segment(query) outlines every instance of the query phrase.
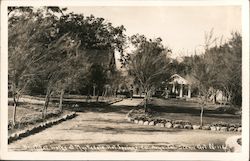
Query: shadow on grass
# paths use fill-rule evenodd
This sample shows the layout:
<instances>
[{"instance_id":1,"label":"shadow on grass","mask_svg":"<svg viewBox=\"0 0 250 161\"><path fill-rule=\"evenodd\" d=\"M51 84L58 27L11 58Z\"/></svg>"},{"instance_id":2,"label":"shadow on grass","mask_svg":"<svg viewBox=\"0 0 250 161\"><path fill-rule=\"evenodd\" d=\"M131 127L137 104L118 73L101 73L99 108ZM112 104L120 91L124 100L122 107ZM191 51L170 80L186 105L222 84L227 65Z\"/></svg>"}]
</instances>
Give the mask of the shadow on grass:
<instances>
[{"instance_id":1,"label":"shadow on grass","mask_svg":"<svg viewBox=\"0 0 250 161\"><path fill-rule=\"evenodd\" d=\"M107 104L109 103L99 102L92 102L88 103L84 102L71 102L69 101L64 103L64 109L71 110L69 111L84 112L95 112L106 113L113 112L117 113L126 114L129 110L133 109L137 109L140 107L128 106L124 105L118 106L114 106ZM73 106L77 104L77 107Z\"/></svg>"},{"instance_id":2,"label":"shadow on grass","mask_svg":"<svg viewBox=\"0 0 250 161\"><path fill-rule=\"evenodd\" d=\"M152 113L166 114L170 113L180 115L180 116L183 115L195 116L199 117L200 115L200 111L201 111L200 107L194 106L176 105L171 105L159 106L152 104L150 104L149 107ZM204 109L204 116L207 117L225 119L240 119L240 116L238 115L228 114L211 109Z\"/></svg>"}]
</instances>

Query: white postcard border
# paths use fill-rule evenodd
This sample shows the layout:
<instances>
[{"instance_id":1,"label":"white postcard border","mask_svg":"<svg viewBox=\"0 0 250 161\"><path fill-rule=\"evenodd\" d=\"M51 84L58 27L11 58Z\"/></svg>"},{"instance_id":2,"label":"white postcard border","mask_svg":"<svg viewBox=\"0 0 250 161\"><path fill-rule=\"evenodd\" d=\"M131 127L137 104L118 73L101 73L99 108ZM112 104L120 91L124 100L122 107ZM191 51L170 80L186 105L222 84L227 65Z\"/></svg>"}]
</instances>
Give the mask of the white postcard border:
<instances>
[{"instance_id":1,"label":"white postcard border","mask_svg":"<svg viewBox=\"0 0 250 161\"><path fill-rule=\"evenodd\" d=\"M9 1L5 0L1 2L1 87L0 85L1 93L0 97L1 99L1 138L0 144L1 152L0 159L37 160L61 160L59 159L68 160L77 160L81 159L88 160L242 160L248 160L249 156L248 151L249 153L249 1L231 0L198 1L150 1L140 0L133 1L125 0L121 1L109 0L93 1L61 0L39 0L35 1L29 0L17 0ZM242 116L243 114L242 125L243 129L242 134L242 153L215 153L211 152L207 153L199 152L200 153L187 152L183 153L177 152L136 152L138 153L125 152L64 152L8 152L7 146L7 116L8 116L6 107L8 103L7 100L8 80L7 82L8 74L8 61L7 48L8 44L7 39L8 38L7 33L8 32L7 25L7 6L19 6L17 5L34 6L43 6L47 5L64 6L77 6L81 5L90 6L153 6L161 5L172 6L192 6L215 5L217 6L238 5L242 6L242 27L243 43L242 64L243 104L243 109Z\"/></svg>"}]
</instances>

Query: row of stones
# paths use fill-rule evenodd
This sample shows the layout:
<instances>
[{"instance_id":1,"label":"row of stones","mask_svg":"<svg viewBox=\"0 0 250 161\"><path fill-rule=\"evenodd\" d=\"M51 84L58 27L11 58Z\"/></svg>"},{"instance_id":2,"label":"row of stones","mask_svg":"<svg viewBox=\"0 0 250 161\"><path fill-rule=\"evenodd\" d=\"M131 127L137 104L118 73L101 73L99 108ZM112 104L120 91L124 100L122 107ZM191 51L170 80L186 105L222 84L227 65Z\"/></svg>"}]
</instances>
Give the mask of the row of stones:
<instances>
[{"instance_id":1,"label":"row of stones","mask_svg":"<svg viewBox=\"0 0 250 161\"><path fill-rule=\"evenodd\" d=\"M11 134L8 138L8 143L11 143L12 142L28 136L41 131L47 128L66 120L74 118L76 115L76 113L74 112L70 112L72 113L67 114L62 117L52 120L45 122L42 123L29 129L27 129L20 131L16 133Z\"/></svg>"},{"instance_id":2,"label":"row of stones","mask_svg":"<svg viewBox=\"0 0 250 161\"><path fill-rule=\"evenodd\" d=\"M134 119L130 117L127 117L127 120L130 122L134 122L135 124L144 125L155 126L169 128L187 129L191 129L196 130L200 129L201 130L221 131L236 131L241 132L242 130L242 128L240 127L225 127L221 126L205 125L206 126L195 125L187 124L183 125L179 123L173 123L169 122L163 123L164 122L159 122L144 120Z\"/></svg>"}]
</instances>

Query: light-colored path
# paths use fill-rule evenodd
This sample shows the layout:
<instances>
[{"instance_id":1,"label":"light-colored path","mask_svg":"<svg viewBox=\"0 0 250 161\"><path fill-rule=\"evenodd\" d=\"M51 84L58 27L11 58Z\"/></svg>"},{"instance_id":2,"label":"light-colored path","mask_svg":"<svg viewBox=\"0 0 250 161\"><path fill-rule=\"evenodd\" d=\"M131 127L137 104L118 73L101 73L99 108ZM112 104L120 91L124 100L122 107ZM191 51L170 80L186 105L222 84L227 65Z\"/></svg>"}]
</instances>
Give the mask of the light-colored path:
<instances>
[{"instance_id":1,"label":"light-colored path","mask_svg":"<svg viewBox=\"0 0 250 161\"><path fill-rule=\"evenodd\" d=\"M116 103L112 104L112 106L137 106L144 100L142 99L125 99L121 101Z\"/></svg>"},{"instance_id":2,"label":"light-colored path","mask_svg":"<svg viewBox=\"0 0 250 161\"><path fill-rule=\"evenodd\" d=\"M218 144L223 144L227 137L235 135L235 133L227 132L228 133L206 131L198 130L199 131L191 130L170 129L164 128L139 125L130 123L125 120L125 116L128 111L134 107L129 107L124 110L120 110L113 112L101 112L91 111L79 113L77 117L54 126L43 131L12 143L9 146L9 151L18 150L40 151L42 146L44 151L49 149L45 148L51 148L48 150L58 151L80 151L76 148L70 149L69 146L88 145L97 145L101 144L108 145L122 145L124 144L133 146L144 145L176 145L195 146L201 144L217 143ZM119 103L123 106L125 101L129 102L129 100L125 100ZM130 105L135 105L137 100L132 100L135 102ZM69 148L59 148L65 146ZM105 107L108 108L115 108L114 107ZM52 149L56 147L57 149Z\"/></svg>"}]
</instances>

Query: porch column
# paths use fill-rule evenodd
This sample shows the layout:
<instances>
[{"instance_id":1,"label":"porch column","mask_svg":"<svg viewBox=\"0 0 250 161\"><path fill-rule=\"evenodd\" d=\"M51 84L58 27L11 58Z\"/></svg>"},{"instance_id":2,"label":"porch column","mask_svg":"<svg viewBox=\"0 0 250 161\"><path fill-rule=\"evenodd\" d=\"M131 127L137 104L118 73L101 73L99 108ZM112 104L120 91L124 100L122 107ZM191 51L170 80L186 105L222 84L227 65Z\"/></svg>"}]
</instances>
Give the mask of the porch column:
<instances>
[{"instance_id":1,"label":"porch column","mask_svg":"<svg viewBox=\"0 0 250 161\"><path fill-rule=\"evenodd\" d=\"M175 83L173 81L172 93L175 93Z\"/></svg>"},{"instance_id":2,"label":"porch column","mask_svg":"<svg viewBox=\"0 0 250 161\"><path fill-rule=\"evenodd\" d=\"M181 99L183 96L183 84L180 84L180 95L179 95Z\"/></svg>"},{"instance_id":3,"label":"porch column","mask_svg":"<svg viewBox=\"0 0 250 161\"><path fill-rule=\"evenodd\" d=\"M191 85L188 85L188 98L191 98Z\"/></svg>"}]
</instances>

